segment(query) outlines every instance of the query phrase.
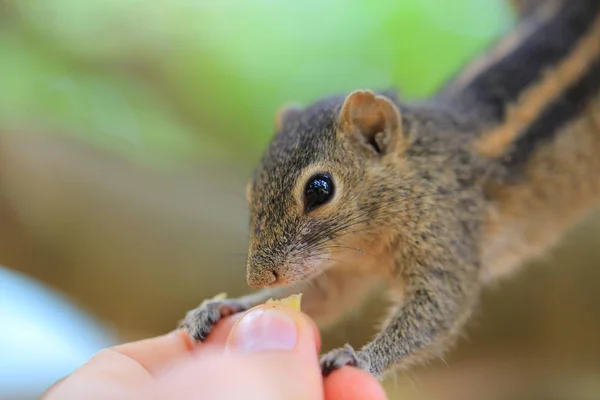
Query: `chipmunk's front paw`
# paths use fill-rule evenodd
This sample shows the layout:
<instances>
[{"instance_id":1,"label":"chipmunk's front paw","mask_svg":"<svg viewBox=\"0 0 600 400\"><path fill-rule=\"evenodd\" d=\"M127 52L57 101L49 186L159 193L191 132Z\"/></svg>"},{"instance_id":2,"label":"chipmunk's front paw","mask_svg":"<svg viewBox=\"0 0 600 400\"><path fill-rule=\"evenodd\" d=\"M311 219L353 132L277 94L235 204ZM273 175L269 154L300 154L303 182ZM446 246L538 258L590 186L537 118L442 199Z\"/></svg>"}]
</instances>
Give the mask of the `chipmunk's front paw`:
<instances>
[{"instance_id":1,"label":"chipmunk's front paw","mask_svg":"<svg viewBox=\"0 0 600 400\"><path fill-rule=\"evenodd\" d=\"M235 299L225 299L223 300L206 300L198 307L188 312L183 320L180 324L181 327L186 329L191 339L195 342L204 341L208 336L212 330L213 326L217 324L222 319L230 315L247 310L248 306L242 302Z\"/></svg>"},{"instance_id":2,"label":"chipmunk's front paw","mask_svg":"<svg viewBox=\"0 0 600 400\"><path fill-rule=\"evenodd\" d=\"M343 347L333 350L321 357L321 367L323 376L327 376L334 371L348 365L349 366L353 366L364 370L369 371L369 363L363 360L360 356L350 345L347 344Z\"/></svg>"}]
</instances>

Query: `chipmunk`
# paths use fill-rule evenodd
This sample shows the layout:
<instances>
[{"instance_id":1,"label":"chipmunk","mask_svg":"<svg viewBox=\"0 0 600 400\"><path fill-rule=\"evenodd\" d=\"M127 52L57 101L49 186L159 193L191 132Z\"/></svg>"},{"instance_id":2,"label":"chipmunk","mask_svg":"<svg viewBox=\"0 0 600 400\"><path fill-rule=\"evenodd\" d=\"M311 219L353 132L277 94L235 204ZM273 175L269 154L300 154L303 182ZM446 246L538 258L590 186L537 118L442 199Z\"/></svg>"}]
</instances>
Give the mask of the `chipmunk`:
<instances>
[{"instance_id":1,"label":"chipmunk","mask_svg":"<svg viewBox=\"0 0 600 400\"><path fill-rule=\"evenodd\" d=\"M345 96L331 96L302 108L287 107L278 112L274 135L246 190L251 210L249 255L246 268L249 287L264 289L242 298L207 301L187 314L182 324L195 341L203 341L220 318L248 309L273 297L303 292L306 313L329 324L342 308L353 309L381 283L386 283L397 304L374 339L359 350L347 345L323 355L321 363L324 376L347 364L360 368L381 379L387 372L439 357L453 344L478 303L481 292L490 283L511 275L520 266L550 249L570 227L584 217L600 200L600 0L593 0L536 1L536 7L524 13L514 30L456 75L428 102L404 102L392 91L357 90Z\"/></svg>"}]
</instances>

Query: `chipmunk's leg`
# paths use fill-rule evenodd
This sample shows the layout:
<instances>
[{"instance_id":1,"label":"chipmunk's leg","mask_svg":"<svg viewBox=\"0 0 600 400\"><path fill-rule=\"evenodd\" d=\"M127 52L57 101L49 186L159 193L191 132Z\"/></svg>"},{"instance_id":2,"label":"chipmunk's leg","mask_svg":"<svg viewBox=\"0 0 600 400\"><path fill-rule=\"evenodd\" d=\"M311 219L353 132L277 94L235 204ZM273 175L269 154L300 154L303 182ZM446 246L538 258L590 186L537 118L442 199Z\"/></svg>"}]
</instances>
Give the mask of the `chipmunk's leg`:
<instances>
[{"instance_id":1,"label":"chipmunk's leg","mask_svg":"<svg viewBox=\"0 0 600 400\"><path fill-rule=\"evenodd\" d=\"M332 351L322 357L321 363L324 376L345 365L353 365L365 370L379 378L392 367L403 367L438 356L448 347L470 315L480 292L478 265L465 259L463 264L456 263L442 265L438 264L421 265L405 275L406 288L402 304L393 312L382 330L375 339L356 353L350 345Z\"/></svg>"},{"instance_id":2,"label":"chipmunk's leg","mask_svg":"<svg viewBox=\"0 0 600 400\"><path fill-rule=\"evenodd\" d=\"M245 311L272 298L281 298L297 293L302 293L302 311L314 319L320 325L334 322L345 310L356 307L361 301L370 288L374 287L377 281L371 277L366 277L349 271L332 269L311 282L285 287L267 288L250 295L235 299L213 300L204 301L199 307L188 312L180 326L186 329L194 341L204 341L210 333L214 325L223 318L235 313Z\"/></svg>"}]
</instances>

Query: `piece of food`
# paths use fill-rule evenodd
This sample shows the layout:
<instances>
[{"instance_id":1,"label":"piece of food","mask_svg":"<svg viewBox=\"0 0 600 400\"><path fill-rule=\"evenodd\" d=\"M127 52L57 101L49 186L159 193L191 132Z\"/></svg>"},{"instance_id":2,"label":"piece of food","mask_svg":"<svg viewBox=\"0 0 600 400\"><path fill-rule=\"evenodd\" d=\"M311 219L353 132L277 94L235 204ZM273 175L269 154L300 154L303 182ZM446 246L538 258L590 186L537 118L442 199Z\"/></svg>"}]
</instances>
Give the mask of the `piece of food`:
<instances>
[{"instance_id":1,"label":"piece of food","mask_svg":"<svg viewBox=\"0 0 600 400\"><path fill-rule=\"evenodd\" d=\"M275 299L269 299L265 304L269 305L270 304L280 304L291 308L297 311L301 311L301 303L302 293L298 293L300 294L294 294L285 298L279 300Z\"/></svg>"},{"instance_id":2,"label":"piece of food","mask_svg":"<svg viewBox=\"0 0 600 400\"><path fill-rule=\"evenodd\" d=\"M223 292L218 294L211 299L211 301L219 301L223 300L227 298L227 293Z\"/></svg>"}]
</instances>

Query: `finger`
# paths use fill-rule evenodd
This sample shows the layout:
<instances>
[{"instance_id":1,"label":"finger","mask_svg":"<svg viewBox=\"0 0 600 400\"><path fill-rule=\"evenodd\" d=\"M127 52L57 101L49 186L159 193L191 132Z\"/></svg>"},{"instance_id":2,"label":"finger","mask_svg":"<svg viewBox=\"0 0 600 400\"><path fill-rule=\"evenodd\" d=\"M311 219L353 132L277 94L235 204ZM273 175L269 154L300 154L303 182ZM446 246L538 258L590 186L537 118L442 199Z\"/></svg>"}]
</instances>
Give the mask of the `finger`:
<instances>
[{"instance_id":1,"label":"finger","mask_svg":"<svg viewBox=\"0 0 600 400\"><path fill-rule=\"evenodd\" d=\"M281 377L273 373L273 368L264 364L265 358L257 361L246 355L232 354L224 354L216 349L208 349L203 356L179 364L155 380L155 384L146 388L146 393L139 398L151 400L173 399L182 400L220 399L235 400L275 400L292 398L296 400L322 400L322 387L321 394L316 395L312 393L307 396L297 392L291 393L285 388L281 389ZM285 376L285 379L294 379L294 376Z\"/></svg>"},{"instance_id":2,"label":"finger","mask_svg":"<svg viewBox=\"0 0 600 400\"><path fill-rule=\"evenodd\" d=\"M202 343L194 345L189 338L183 333L185 335L184 340L188 341L188 346L200 354L208 347L206 345L222 347L225 346L227 340L233 327L238 319L246 313L238 313L224 319L217 324L206 340ZM316 324L309 317L305 315L309 322L313 331L315 346L316 344L315 352L320 353L322 343L319 330Z\"/></svg>"},{"instance_id":3,"label":"finger","mask_svg":"<svg viewBox=\"0 0 600 400\"><path fill-rule=\"evenodd\" d=\"M303 314L286 307L278 305L265 305L254 308L246 313L236 322L226 343L225 353L214 348L207 348L202 356L194 355L193 360L179 365L157 378L157 388L153 390L155 395L170 394L170 398L179 398L178 394L185 395L185 399L204 399L259 400L281 399L316 400L323 399L323 382L319 365L315 336L316 328L313 322Z\"/></svg>"},{"instance_id":4,"label":"finger","mask_svg":"<svg viewBox=\"0 0 600 400\"><path fill-rule=\"evenodd\" d=\"M297 330L296 338L298 339L296 350L303 354L313 352L319 354L321 347L321 338L319 330L315 322L305 314L279 304L270 304L257 306L244 313L236 320L226 343L226 348L231 351L244 352L260 352L262 346L273 346L273 340L283 340L283 338L276 338L272 335L282 333L293 328ZM251 346L258 345L258 349ZM273 347L266 350L275 350ZM248 345L253 348L247 349Z\"/></svg>"},{"instance_id":5,"label":"finger","mask_svg":"<svg viewBox=\"0 0 600 400\"><path fill-rule=\"evenodd\" d=\"M320 339L316 325L312 320L302 313L285 306L277 304L257 306L249 311L238 320L233 328L226 344L226 348L229 353L249 356L253 363L259 363L272 382L276 382L282 392L278 395L282 398L288 398L295 395L299 398L318 398L322 398L322 378L320 369L317 349Z\"/></svg>"},{"instance_id":6,"label":"finger","mask_svg":"<svg viewBox=\"0 0 600 400\"><path fill-rule=\"evenodd\" d=\"M242 314L238 314L225 319L217 325L207 341L195 349L187 333L183 330L177 330L165 335L124 344L105 349L98 353L83 366L68 377L56 383L45 392L43 399L52 399L56 392L59 398L76 398L87 391L80 382L103 382L106 387L112 386L116 388L121 387L125 389L139 385L147 385L155 376L180 362L191 359L193 354L201 354L208 349L218 347L222 350L236 319Z\"/></svg>"},{"instance_id":7,"label":"finger","mask_svg":"<svg viewBox=\"0 0 600 400\"><path fill-rule=\"evenodd\" d=\"M386 393L380 383L373 376L366 372L353 367L345 367L334 372L325 379L324 387L326 400L383 400L387 399Z\"/></svg>"},{"instance_id":8,"label":"finger","mask_svg":"<svg viewBox=\"0 0 600 400\"><path fill-rule=\"evenodd\" d=\"M194 345L185 330L181 329L172 332L168 334L152 338L131 342L113 347L109 350L114 351L130 358L136 362L153 376L159 371L165 368L184 357L190 356L192 352L201 354L204 348L215 346L219 346L223 347L235 322L242 314L241 313L225 318L216 325L206 341L198 345Z\"/></svg>"},{"instance_id":9,"label":"finger","mask_svg":"<svg viewBox=\"0 0 600 400\"><path fill-rule=\"evenodd\" d=\"M177 330L168 334L160 336L128 343L113 347L108 350L125 356L136 362L150 374L153 375L159 370L171 363L182 358L191 356L192 349L191 344L185 332L181 330Z\"/></svg>"},{"instance_id":10,"label":"finger","mask_svg":"<svg viewBox=\"0 0 600 400\"><path fill-rule=\"evenodd\" d=\"M85 398L90 400L99 399L135 399L137 388L151 385L154 381L151 375L136 362L125 355L110 349L105 349L97 354L85 364L63 380L57 383L45 393L42 399L47 400L65 400Z\"/></svg>"}]
</instances>

